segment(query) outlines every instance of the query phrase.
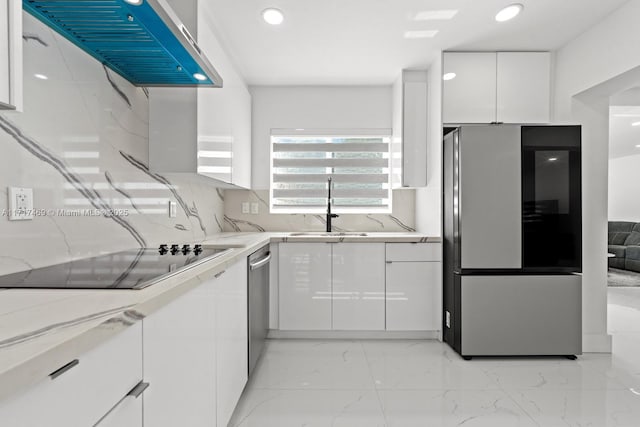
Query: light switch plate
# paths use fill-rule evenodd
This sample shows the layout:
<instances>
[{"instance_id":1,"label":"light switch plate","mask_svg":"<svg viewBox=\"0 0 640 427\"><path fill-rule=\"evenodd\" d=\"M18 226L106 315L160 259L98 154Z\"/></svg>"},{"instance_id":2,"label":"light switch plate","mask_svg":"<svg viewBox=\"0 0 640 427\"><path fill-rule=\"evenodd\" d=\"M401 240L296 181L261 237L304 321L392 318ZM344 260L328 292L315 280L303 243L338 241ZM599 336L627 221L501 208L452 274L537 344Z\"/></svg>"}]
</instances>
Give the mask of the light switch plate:
<instances>
[{"instance_id":1,"label":"light switch plate","mask_svg":"<svg viewBox=\"0 0 640 427\"><path fill-rule=\"evenodd\" d=\"M33 207L33 190L29 188L8 187L9 216L9 220L13 221L18 220L32 220L34 216Z\"/></svg>"},{"instance_id":2,"label":"light switch plate","mask_svg":"<svg viewBox=\"0 0 640 427\"><path fill-rule=\"evenodd\" d=\"M176 218L177 216L177 203L172 201L169 201L169 217L172 218Z\"/></svg>"},{"instance_id":3,"label":"light switch plate","mask_svg":"<svg viewBox=\"0 0 640 427\"><path fill-rule=\"evenodd\" d=\"M249 214L250 212L250 206L249 202L242 202L241 207L241 212L244 214Z\"/></svg>"},{"instance_id":4,"label":"light switch plate","mask_svg":"<svg viewBox=\"0 0 640 427\"><path fill-rule=\"evenodd\" d=\"M259 203L257 202L251 202L251 214L259 214Z\"/></svg>"}]
</instances>

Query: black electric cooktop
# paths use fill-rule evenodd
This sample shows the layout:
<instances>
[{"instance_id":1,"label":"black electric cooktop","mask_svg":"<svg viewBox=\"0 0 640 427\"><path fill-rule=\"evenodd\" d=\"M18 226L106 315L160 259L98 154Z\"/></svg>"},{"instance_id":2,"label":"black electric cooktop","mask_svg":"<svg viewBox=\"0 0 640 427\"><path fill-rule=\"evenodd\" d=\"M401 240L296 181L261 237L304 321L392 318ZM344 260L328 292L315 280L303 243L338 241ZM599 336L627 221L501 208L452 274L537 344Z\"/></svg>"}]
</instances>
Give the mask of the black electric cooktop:
<instances>
[{"instance_id":1,"label":"black electric cooktop","mask_svg":"<svg viewBox=\"0 0 640 427\"><path fill-rule=\"evenodd\" d=\"M222 254L226 249L203 248L197 244L193 249L188 245L174 245L170 248L166 245L162 245L157 249L143 249L118 252L20 272L0 277L0 288L42 288L71 289L142 289L174 274L179 270L189 266L193 266L210 257Z\"/></svg>"}]
</instances>

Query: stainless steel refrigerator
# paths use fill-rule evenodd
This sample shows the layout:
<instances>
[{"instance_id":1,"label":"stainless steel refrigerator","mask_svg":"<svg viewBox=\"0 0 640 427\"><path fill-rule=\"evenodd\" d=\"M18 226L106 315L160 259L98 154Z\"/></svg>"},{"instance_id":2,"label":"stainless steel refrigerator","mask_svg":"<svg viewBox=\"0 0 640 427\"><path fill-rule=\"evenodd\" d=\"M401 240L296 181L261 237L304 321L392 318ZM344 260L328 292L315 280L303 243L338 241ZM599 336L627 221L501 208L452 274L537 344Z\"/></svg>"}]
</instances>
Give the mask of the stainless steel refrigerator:
<instances>
[{"instance_id":1,"label":"stainless steel refrigerator","mask_svg":"<svg viewBox=\"0 0 640 427\"><path fill-rule=\"evenodd\" d=\"M581 353L581 251L581 126L483 125L445 129L443 178L444 248L443 336L445 341L463 357L487 356L559 355L573 357Z\"/></svg>"}]
</instances>

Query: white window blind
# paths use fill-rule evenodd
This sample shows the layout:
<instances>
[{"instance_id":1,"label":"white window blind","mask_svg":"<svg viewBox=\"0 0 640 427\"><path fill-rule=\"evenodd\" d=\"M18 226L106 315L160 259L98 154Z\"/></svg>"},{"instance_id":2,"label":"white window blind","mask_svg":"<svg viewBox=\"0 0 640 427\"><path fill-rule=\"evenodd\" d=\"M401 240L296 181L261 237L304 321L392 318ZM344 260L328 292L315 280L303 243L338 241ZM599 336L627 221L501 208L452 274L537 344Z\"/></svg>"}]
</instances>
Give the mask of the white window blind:
<instances>
[{"instance_id":1,"label":"white window blind","mask_svg":"<svg viewBox=\"0 0 640 427\"><path fill-rule=\"evenodd\" d=\"M317 213L326 211L327 199L328 178L332 177L332 210L337 213L382 213L391 211L390 160L390 130L383 129L361 131L301 131L273 130L271 140L272 147L271 168L271 211L277 213Z\"/></svg>"}]
</instances>

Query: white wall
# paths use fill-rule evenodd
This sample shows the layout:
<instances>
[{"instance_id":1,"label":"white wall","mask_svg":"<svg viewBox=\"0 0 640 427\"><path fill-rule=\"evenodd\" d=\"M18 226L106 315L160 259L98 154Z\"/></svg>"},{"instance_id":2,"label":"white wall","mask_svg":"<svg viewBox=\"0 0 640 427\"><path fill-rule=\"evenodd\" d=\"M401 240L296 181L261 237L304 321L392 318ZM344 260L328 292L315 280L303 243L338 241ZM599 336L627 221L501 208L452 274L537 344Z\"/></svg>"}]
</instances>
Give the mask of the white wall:
<instances>
[{"instance_id":1,"label":"white wall","mask_svg":"<svg viewBox=\"0 0 640 427\"><path fill-rule=\"evenodd\" d=\"M442 230L442 100L442 56L440 51L430 65L428 80L428 92L429 100L428 111L427 164L427 187L416 189L416 227L417 231L433 236L442 236Z\"/></svg>"},{"instance_id":2,"label":"white wall","mask_svg":"<svg viewBox=\"0 0 640 427\"><path fill-rule=\"evenodd\" d=\"M632 156L626 156L609 160L609 205L608 219L615 221L625 221L640 222L640 197L638 197L640 181L640 154Z\"/></svg>"},{"instance_id":3,"label":"white wall","mask_svg":"<svg viewBox=\"0 0 640 427\"><path fill-rule=\"evenodd\" d=\"M298 128L317 129L362 128L392 128L392 87L388 86L320 86L300 87L258 86L250 88L252 96L252 189L269 189L270 138L271 129L276 128L294 129Z\"/></svg>"},{"instance_id":4,"label":"white wall","mask_svg":"<svg viewBox=\"0 0 640 427\"><path fill-rule=\"evenodd\" d=\"M607 300L606 285L607 216L608 148L608 96L625 89L630 82L628 73L640 66L640 28L637 24L637 18L640 14L640 0L631 0L597 25L558 50L555 60L555 123L580 123L583 127L583 345L584 351L611 351L611 342L607 330L606 307Z\"/></svg>"}]
</instances>

